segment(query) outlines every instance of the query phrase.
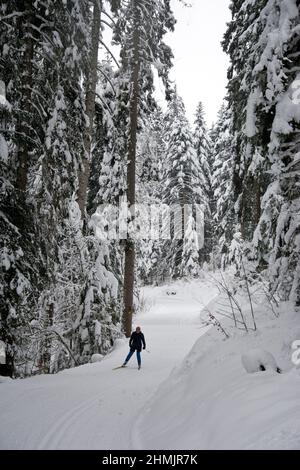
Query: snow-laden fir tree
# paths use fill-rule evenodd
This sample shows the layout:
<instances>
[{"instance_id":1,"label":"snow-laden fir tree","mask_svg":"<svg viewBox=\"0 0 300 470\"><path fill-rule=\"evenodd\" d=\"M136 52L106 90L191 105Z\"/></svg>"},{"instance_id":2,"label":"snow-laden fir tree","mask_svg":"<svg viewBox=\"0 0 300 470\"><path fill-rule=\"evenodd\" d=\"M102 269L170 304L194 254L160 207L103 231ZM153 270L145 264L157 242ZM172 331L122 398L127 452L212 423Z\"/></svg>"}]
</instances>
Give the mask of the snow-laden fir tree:
<instances>
[{"instance_id":1,"label":"snow-laden fir tree","mask_svg":"<svg viewBox=\"0 0 300 470\"><path fill-rule=\"evenodd\" d=\"M101 3L84 0L71 0L67 2L30 1L1 3L1 77L5 85L7 102L4 129L1 136L1 162L5 167L1 184L1 202L4 223L1 227L1 257L4 270L2 274L1 337L6 342L8 362L15 373L29 374L36 371L52 372L68 365L88 360L93 352L106 351L111 345L118 320L114 303L117 282L111 270L111 253L86 231L87 224L83 225L87 196L86 177L90 172L81 172L89 160L94 138L93 106L98 47L96 30L99 26ZM92 3L96 9L89 9ZM91 308L92 298L95 306Z\"/></svg>"},{"instance_id":2,"label":"snow-laden fir tree","mask_svg":"<svg viewBox=\"0 0 300 470\"><path fill-rule=\"evenodd\" d=\"M264 155L267 151L269 122L265 119L262 123L265 135L265 142L258 152L255 164L255 171L252 171L252 157L255 152L252 141L248 138L250 123L247 117L252 103L247 101L251 93L252 73L256 60L250 50L255 50L259 36L259 29L254 26L262 8L266 5L266 0L260 0L256 2L249 1L233 0L230 6L232 13L232 21L228 24L228 28L224 37L223 45L224 49L230 56L230 65L228 73L228 99L233 121L234 144L232 148L233 156L233 169L232 188L237 218L242 236L246 240L251 240L260 216L260 199L266 185L266 177L264 161Z\"/></svg>"},{"instance_id":3,"label":"snow-laden fir tree","mask_svg":"<svg viewBox=\"0 0 300 470\"><path fill-rule=\"evenodd\" d=\"M40 138L41 129L40 118L34 109L35 102L31 106L33 96L38 101L35 77L36 69L32 67L34 54L41 40L41 33L34 30L37 19L31 2L16 2L1 2L0 44L1 50L0 74L2 92L1 101L5 100L7 113L3 114L3 102L1 124L5 124L1 130L1 188L1 257L2 261L1 280L1 319L0 334L7 347L6 354L10 370L15 369L16 357L22 348L20 339L25 336L23 328L29 323L28 317L32 306L32 298L38 296L38 283L43 274L40 252L36 252L32 244L37 236L33 216L33 210L26 201L26 191L29 170L36 158L35 144L41 147ZM36 263L30 262L35 258Z\"/></svg>"},{"instance_id":4,"label":"snow-laden fir tree","mask_svg":"<svg viewBox=\"0 0 300 470\"><path fill-rule=\"evenodd\" d=\"M56 18L56 29L49 32L42 45L43 61L38 78L43 85L44 99L47 103L47 113L43 122L43 146L35 167L33 184L27 192L36 204L36 217L39 224L39 235L41 242L41 249L46 275L38 300L38 316L34 328L38 336L38 366L45 372L57 369L51 358L53 347L57 349L55 337L63 338L70 325L70 318L65 316L65 311L70 309L70 305L74 299L74 291L70 284L81 283L84 275L82 262L84 247L78 245L78 231L68 230L68 221L77 188L77 171L82 162L81 157L84 151L83 139L74 133L79 129L84 129L85 123L84 97L81 86L81 80L88 43L88 32L86 27L88 20L88 2L72 2L60 6L50 5L46 14ZM73 273L65 269L66 253L72 247L77 256L76 264L81 260L80 271L73 266ZM79 302L73 306L73 319ZM59 295L64 284L64 295ZM56 67L52 65L55 60Z\"/></svg>"},{"instance_id":5,"label":"snow-laden fir tree","mask_svg":"<svg viewBox=\"0 0 300 470\"><path fill-rule=\"evenodd\" d=\"M143 204L147 209L148 220L151 220L152 225L149 230L146 224L142 226L142 232L137 246L138 254L138 277L144 283L158 283L162 278L161 268L163 243L160 237L161 213L162 200L161 196L164 183L163 178L163 170L166 151L164 137L164 116L162 110L158 107L149 117L138 139L137 190L137 198L138 204Z\"/></svg>"},{"instance_id":6,"label":"snow-laden fir tree","mask_svg":"<svg viewBox=\"0 0 300 470\"><path fill-rule=\"evenodd\" d=\"M119 71L114 70L110 61L105 60L99 63L99 73L96 91L96 107L95 136L92 154L91 165L92 170L89 181L89 213L92 214L99 204L107 203L116 204L119 202L119 198L124 194L126 186L125 178L126 176L126 167L123 156L126 150L126 142L125 125L127 112L124 101L123 84L121 75Z\"/></svg>"},{"instance_id":7,"label":"snow-laden fir tree","mask_svg":"<svg viewBox=\"0 0 300 470\"><path fill-rule=\"evenodd\" d=\"M211 150L211 144L210 137L205 118L203 104L200 102L197 107L195 116L194 127L194 140L195 148L199 162L199 171L201 172L199 180L199 185L204 181L203 191L205 198L202 203L203 205L204 227L204 245L200 252L200 259L201 263L209 261L213 243L213 228L212 224L213 196L211 175L212 171Z\"/></svg>"},{"instance_id":8,"label":"snow-laden fir tree","mask_svg":"<svg viewBox=\"0 0 300 470\"><path fill-rule=\"evenodd\" d=\"M81 139L74 140L74 129L82 128L85 119L80 96L80 83L87 40L85 26L88 20L88 2L82 0L55 5L51 2L1 2L2 19L7 18L1 24L1 44L3 48L1 74L6 86L7 97L13 107L9 126L10 134L8 165L10 169L10 207L15 206L6 220L10 222L10 227L15 226L14 235L9 241L4 237L4 248L12 253L18 244L19 262L11 263L6 272L10 284L4 279L4 289L8 289L4 310L1 314L3 329L8 328L10 334L15 331L8 357L13 356L14 368L18 367L18 362L27 363L28 359L36 360L31 348L38 350L48 371L50 353L47 333L52 326L55 310L51 292L55 284L56 270L59 263L59 251L63 222L68 213L68 203L74 191L78 161L74 156L81 153ZM9 325L9 319L13 312L14 325ZM32 332L33 322L41 327ZM40 337L38 330L43 330L44 339Z\"/></svg>"},{"instance_id":9,"label":"snow-laden fir tree","mask_svg":"<svg viewBox=\"0 0 300 470\"><path fill-rule=\"evenodd\" d=\"M300 24L299 1L294 0L289 2L269 1L261 11L255 26L261 31L257 47L253 54L256 63L252 75L252 87L248 102L247 121L249 125L248 136L255 140L255 152L252 164L254 166L261 154L259 149L264 145L265 133L263 123L268 122L269 143L267 157L268 172L271 180L262 198L261 215L257 230L254 235L254 248L260 267L264 267L267 261L272 288L278 291L282 297L300 303L300 198L299 179L300 121L299 100L300 76L299 72Z\"/></svg>"},{"instance_id":10,"label":"snow-laden fir tree","mask_svg":"<svg viewBox=\"0 0 300 470\"><path fill-rule=\"evenodd\" d=\"M196 209L198 205L206 204L207 199L205 191L205 178L195 149L193 132L185 114L185 108L182 100L175 91L169 104L165 119L165 132L166 155L164 169L164 183L163 198L164 202L171 210L171 240L165 242L165 269L167 274L172 277L195 276L200 271L199 252L201 240L197 228ZM185 230L184 223L185 219L187 223L187 230Z\"/></svg>"},{"instance_id":11,"label":"snow-laden fir tree","mask_svg":"<svg viewBox=\"0 0 300 470\"><path fill-rule=\"evenodd\" d=\"M233 16L224 40L225 50L230 54L231 66L229 73L229 101L233 119L234 140L235 144L233 186L236 204L237 218L240 223L242 237L250 241L254 235L251 257L257 259L257 268L261 270L267 268L273 289L279 291L283 297L299 302L299 205L298 174L299 132L299 105L297 101L297 82L299 78L299 1L264 0L259 2L245 1L233 1L231 5Z\"/></svg>"},{"instance_id":12,"label":"snow-laden fir tree","mask_svg":"<svg viewBox=\"0 0 300 470\"><path fill-rule=\"evenodd\" d=\"M212 167L213 213L213 219L212 223L213 229L213 243L212 264L216 267L224 267L228 261L228 252L234 231L235 218L232 187L233 167L232 149L233 143L233 138L231 130L231 124L230 113L227 103L224 102L218 114L217 120L210 133L212 145L211 149Z\"/></svg>"}]
</instances>

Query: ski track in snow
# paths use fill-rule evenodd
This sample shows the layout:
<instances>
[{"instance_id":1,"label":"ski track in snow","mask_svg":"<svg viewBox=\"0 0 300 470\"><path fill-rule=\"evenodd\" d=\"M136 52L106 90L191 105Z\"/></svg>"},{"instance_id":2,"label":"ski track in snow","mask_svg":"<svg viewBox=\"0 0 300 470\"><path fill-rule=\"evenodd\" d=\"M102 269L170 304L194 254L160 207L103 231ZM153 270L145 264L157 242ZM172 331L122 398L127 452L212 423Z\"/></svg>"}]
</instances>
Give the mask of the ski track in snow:
<instances>
[{"instance_id":1,"label":"ski track in snow","mask_svg":"<svg viewBox=\"0 0 300 470\"><path fill-rule=\"evenodd\" d=\"M80 417L82 415L92 408L98 398L92 398L94 399L88 400L67 412L51 427L49 431L44 437L40 443L37 448L39 450L46 449L50 447L55 448L59 447L60 443L63 442L64 437L67 433L78 420Z\"/></svg>"},{"instance_id":2,"label":"ski track in snow","mask_svg":"<svg viewBox=\"0 0 300 470\"><path fill-rule=\"evenodd\" d=\"M140 413L159 386L176 366L180 365L184 357L190 350L195 342L207 329L201 325L200 312L217 294L217 289L208 282L196 280L191 283L178 282L169 287L177 295L168 295L168 286L143 289L144 312L135 318L134 324L140 324L146 338L148 352L144 351L142 355L142 370L138 372L135 355L131 360L127 369L111 370L122 363L128 351L128 340L117 341L116 348L99 363L90 364L67 370L55 375L39 376L23 380L8 381L0 385L0 449L132 449L131 436Z\"/></svg>"}]
</instances>

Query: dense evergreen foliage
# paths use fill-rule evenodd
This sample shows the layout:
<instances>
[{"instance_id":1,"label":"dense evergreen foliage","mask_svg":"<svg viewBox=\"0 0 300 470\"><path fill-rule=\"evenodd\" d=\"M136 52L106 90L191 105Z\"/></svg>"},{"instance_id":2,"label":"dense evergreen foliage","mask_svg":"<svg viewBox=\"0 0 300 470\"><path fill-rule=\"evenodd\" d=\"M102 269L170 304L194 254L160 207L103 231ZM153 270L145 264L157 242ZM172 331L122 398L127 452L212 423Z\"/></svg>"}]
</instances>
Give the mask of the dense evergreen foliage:
<instances>
[{"instance_id":1,"label":"dense evergreen foliage","mask_svg":"<svg viewBox=\"0 0 300 470\"><path fill-rule=\"evenodd\" d=\"M34 1L3 0L0 6L0 126L1 310L0 339L6 343L9 373L18 376L52 372L89 361L93 353L107 353L118 336L131 331L132 314L138 309L138 285L185 277L198 277L203 269L222 269L234 262L239 276L239 261L242 257L254 276L263 275L273 292L300 305L300 113L299 109L300 57L300 0L231 0L232 19L227 28L222 45L230 60L227 95L212 129L208 130L202 103L195 100L195 120L192 126L187 119L184 104L168 77L173 53L164 41L165 33L174 29L175 23L169 0L113 1L90 0ZM139 228L140 236L129 230L128 237L110 236L116 227L107 204L117 207L124 202L128 209L124 219L133 227L140 215L132 206L137 203L148 207L148 215L156 213L157 231L154 235L143 220ZM166 90L166 110L160 109L155 99L154 73L161 78ZM111 28L119 57L111 51L103 36L104 28ZM203 217L200 230L198 217L200 209ZM170 221L169 234L165 221Z\"/></svg>"}]
</instances>

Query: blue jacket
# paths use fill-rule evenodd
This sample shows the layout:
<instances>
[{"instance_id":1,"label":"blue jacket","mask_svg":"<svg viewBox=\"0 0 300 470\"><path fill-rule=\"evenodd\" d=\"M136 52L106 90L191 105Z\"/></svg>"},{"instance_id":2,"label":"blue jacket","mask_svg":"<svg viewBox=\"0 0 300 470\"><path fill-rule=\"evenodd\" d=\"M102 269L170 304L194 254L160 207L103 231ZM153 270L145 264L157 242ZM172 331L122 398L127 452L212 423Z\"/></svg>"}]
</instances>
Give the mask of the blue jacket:
<instances>
[{"instance_id":1,"label":"blue jacket","mask_svg":"<svg viewBox=\"0 0 300 470\"><path fill-rule=\"evenodd\" d=\"M142 344L144 349L146 348L146 345L144 336L142 332L138 333L135 330L131 335L130 339L129 344L130 349L133 350L141 351L142 349Z\"/></svg>"}]
</instances>

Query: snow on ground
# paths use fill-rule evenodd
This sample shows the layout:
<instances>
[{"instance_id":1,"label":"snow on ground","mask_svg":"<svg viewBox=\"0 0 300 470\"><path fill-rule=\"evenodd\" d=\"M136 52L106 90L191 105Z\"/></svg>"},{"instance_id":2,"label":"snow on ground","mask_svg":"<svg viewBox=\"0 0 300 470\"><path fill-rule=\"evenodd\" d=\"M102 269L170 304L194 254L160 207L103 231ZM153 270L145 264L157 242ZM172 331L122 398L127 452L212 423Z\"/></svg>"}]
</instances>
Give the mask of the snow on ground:
<instances>
[{"instance_id":1,"label":"snow on ground","mask_svg":"<svg viewBox=\"0 0 300 470\"><path fill-rule=\"evenodd\" d=\"M135 449L162 449L183 449L300 449L300 370L291 361L293 350L291 346L295 340L300 339L300 312L295 312L291 304L283 303L279 318L275 318L267 308L266 304L255 307L259 330L248 334L231 328L229 320L221 322L231 337L227 340L214 327L198 340L183 362L160 387L142 411L133 429L133 444ZM251 373L255 368L261 361L268 370ZM283 373L279 374L274 370L277 363Z\"/></svg>"},{"instance_id":2,"label":"snow on ground","mask_svg":"<svg viewBox=\"0 0 300 470\"><path fill-rule=\"evenodd\" d=\"M279 318L275 318L267 302L256 302L254 306L258 330L247 333L234 329L230 320L218 316L230 338L226 339L218 329L205 327L199 318L206 315L204 305L215 315L226 299L217 293L216 282L204 280L189 282L180 281L168 286L143 288L141 300L143 310L134 321L144 329L148 350L143 352L142 370L138 372L135 357L126 369L111 370L122 363L128 351L128 340L119 340L114 350L101 361L64 371L56 375L39 376L23 380L0 380L0 449L300 449L300 370L290 361L294 352L291 346L295 340L300 340L300 311L296 312L291 304L281 304ZM251 319L246 296L241 301L249 326ZM268 370L256 372L262 363ZM282 375L276 372L277 366L283 371Z\"/></svg>"},{"instance_id":3,"label":"snow on ground","mask_svg":"<svg viewBox=\"0 0 300 470\"><path fill-rule=\"evenodd\" d=\"M128 340L119 340L114 350L101 361L64 371L58 374L38 376L22 380L5 380L0 382L0 449L133 449L132 437L134 424L146 404L161 383L166 380L173 368L180 364L197 339L208 330L200 323L200 313L204 305L213 300L217 294L216 287L203 279L189 283L181 281L168 286L152 288L148 287L143 290L142 302L144 307L143 312L135 319L135 323L141 326L146 338L148 352L144 351L142 357L142 370L138 372L135 356L131 360L127 369L111 370L122 363L128 351Z\"/></svg>"}]
</instances>

